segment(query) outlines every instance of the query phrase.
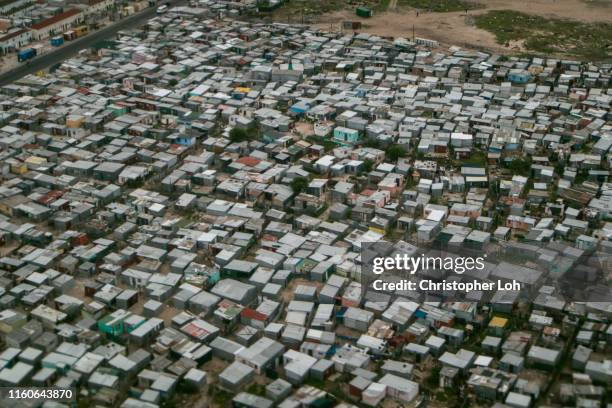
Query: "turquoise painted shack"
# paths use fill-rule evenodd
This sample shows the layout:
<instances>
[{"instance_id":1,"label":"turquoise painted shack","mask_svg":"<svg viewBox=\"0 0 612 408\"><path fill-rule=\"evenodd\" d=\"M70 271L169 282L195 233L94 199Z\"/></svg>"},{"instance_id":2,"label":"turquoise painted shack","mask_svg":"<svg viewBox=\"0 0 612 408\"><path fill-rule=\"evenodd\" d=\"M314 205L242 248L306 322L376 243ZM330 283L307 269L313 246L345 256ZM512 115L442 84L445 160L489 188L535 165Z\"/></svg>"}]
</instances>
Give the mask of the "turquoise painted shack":
<instances>
[{"instance_id":1,"label":"turquoise painted shack","mask_svg":"<svg viewBox=\"0 0 612 408\"><path fill-rule=\"evenodd\" d=\"M132 314L131 312L121 309L119 309L101 319L97 325L100 331L112 337L119 337L126 333L129 333L137 328L147 320L144 317Z\"/></svg>"},{"instance_id":2,"label":"turquoise painted shack","mask_svg":"<svg viewBox=\"0 0 612 408\"><path fill-rule=\"evenodd\" d=\"M531 79L532 77L531 73L525 70L515 69L517 70L511 70L508 75L508 79L513 83L524 84L528 83Z\"/></svg>"},{"instance_id":3,"label":"turquoise painted shack","mask_svg":"<svg viewBox=\"0 0 612 408\"><path fill-rule=\"evenodd\" d=\"M343 145L350 145L358 143L360 140L360 136L359 131L352 129L344 127L337 127L334 129L333 136L335 141Z\"/></svg>"}]
</instances>

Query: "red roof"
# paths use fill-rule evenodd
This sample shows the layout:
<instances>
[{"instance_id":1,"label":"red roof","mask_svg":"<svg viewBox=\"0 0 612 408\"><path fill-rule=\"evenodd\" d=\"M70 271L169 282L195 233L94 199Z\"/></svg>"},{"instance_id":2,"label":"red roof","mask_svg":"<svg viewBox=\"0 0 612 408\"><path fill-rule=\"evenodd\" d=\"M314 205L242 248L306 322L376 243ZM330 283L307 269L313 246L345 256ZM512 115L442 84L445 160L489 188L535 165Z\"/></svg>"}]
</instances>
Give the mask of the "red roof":
<instances>
[{"instance_id":1,"label":"red roof","mask_svg":"<svg viewBox=\"0 0 612 408\"><path fill-rule=\"evenodd\" d=\"M255 310L248 308L246 308L241 311L241 316L250 319L261 321L265 321L267 317L267 316L262 313Z\"/></svg>"},{"instance_id":2,"label":"red roof","mask_svg":"<svg viewBox=\"0 0 612 408\"><path fill-rule=\"evenodd\" d=\"M81 11L77 9L71 9L69 10L42 21L38 23L32 25L31 29L37 30L41 29L71 17L81 13Z\"/></svg>"},{"instance_id":3,"label":"red roof","mask_svg":"<svg viewBox=\"0 0 612 408\"><path fill-rule=\"evenodd\" d=\"M275 236L270 234L264 234L262 237L262 241L270 241L274 242L278 241L278 237Z\"/></svg>"},{"instance_id":4,"label":"red roof","mask_svg":"<svg viewBox=\"0 0 612 408\"><path fill-rule=\"evenodd\" d=\"M361 195L369 197L370 196L375 193L375 191L370 189L364 189L361 193Z\"/></svg>"},{"instance_id":5,"label":"red roof","mask_svg":"<svg viewBox=\"0 0 612 408\"><path fill-rule=\"evenodd\" d=\"M21 29L5 35L1 37L0 38L0 42L6 41L10 39L18 36L29 31L28 29Z\"/></svg>"},{"instance_id":6,"label":"red roof","mask_svg":"<svg viewBox=\"0 0 612 408\"><path fill-rule=\"evenodd\" d=\"M61 197L64 193L63 191L57 190L53 190L42 196L36 201L39 203L45 205Z\"/></svg>"},{"instance_id":7,"label":"red roof","mask_svg":"<svg viewBox=\"0 0 612 408\"><path fill-rule=\"evenodd\" d=\"M245 156L240 158L235 162L251 167L253 167L260 163L261 160L251 156Z\"/></svg>"}]
</instances>

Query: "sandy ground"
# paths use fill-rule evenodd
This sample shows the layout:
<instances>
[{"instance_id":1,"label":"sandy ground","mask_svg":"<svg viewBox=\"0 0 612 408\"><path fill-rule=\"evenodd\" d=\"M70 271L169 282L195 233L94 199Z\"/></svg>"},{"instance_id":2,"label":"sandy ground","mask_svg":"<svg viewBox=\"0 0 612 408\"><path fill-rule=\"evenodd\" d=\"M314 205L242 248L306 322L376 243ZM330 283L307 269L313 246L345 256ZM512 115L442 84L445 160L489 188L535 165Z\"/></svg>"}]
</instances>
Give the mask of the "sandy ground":
<instances>
[{"instance_id":1,"label":"sandy ground","mask_svg":"<svg viewBox=\"0 0 612 408\"><path fill-rule=\"evenodd\" d=\"M305 121L300 121L295 124L295 128L298 133L303 136L308 136L314 134L314 127L313 123Z\"/></svg>"},{"instance_id":2,"label":"sandy ground","mask_svg":"<svg viewBox=\"0 0 612 408\"><path fill-rule=\"evenodd\" d=\"M548 17L570 18L586 22L612 22L612 0L478 0L486 8L475 10L470 10L467 15L464 11L459 12L435 13L420 9L418 18L414 9L400 7L376 14L370 19L360 19L355 16L353 10L344 10L332 13L322 17L314 27L327 30L340 30L342 21L351 20L357 20L362 22L362 31L382 36L412 38L414 29L415 36L435 40L446 46L452 45L480 49L487 49L501 52L522 51L521 43L510 44L508 48L497 43L493 34L473 26L473 20L472 16L484 13L490 10L513 10Z\"/></svg>"}]
</instances>

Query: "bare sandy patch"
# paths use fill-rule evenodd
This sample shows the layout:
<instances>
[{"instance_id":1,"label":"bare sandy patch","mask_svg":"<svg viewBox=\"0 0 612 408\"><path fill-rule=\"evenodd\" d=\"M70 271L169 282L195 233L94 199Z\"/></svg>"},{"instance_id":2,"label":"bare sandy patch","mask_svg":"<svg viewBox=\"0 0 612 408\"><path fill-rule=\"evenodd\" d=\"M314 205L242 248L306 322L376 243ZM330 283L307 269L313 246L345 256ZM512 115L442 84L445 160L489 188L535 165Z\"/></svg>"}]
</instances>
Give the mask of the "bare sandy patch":
<instances>
[{"instance_id":1,"label":"bare sandy patch","mask_svg":"<svg viewBox=\"0 0 612 408\"><path fill-rule=\"evenodd\" d=\"M567 18L588 23L612 21L612 7L602 6L599 1L573 0L479 0L478 2L484 5L482 9L458 12L436 13L402 7L379 13L368 19L359 19L351 8L319 16L314 27L324 30L340 31L343 21L362 21L362 31L386 37L401 37L410 39L414 36L438 41L444 46L454 45L468 48L483 49L499 52L520 52L525 50L521 42L514 42L507 46L498 44L493 34L474 26L473 17L494 10L511 10L546 17Z\"/></svg>"}]
</instances>

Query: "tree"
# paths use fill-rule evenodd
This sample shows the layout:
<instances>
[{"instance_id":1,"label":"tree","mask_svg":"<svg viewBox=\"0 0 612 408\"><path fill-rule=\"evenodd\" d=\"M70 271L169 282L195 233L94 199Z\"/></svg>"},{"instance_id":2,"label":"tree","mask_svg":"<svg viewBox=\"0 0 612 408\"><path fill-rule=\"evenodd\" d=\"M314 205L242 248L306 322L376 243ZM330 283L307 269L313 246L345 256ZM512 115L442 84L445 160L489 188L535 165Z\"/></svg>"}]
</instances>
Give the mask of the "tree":
<instances>
[{"instance_id":1,"label":"tree","mask_svg":"<svg viewBox=\"0 0 612 408\"><path fill-rule=\"evenodd\" d=\"M298 194L307 188L308 184L309 184L309 180L305 177L298 176L293 179L290 184L292 189L294 193Z\"/></svg>"},{"instance_id":2,"label":"tree","mask_svg":"<svg viewBox=\"0 0 612 408\"><path fill-rule=\"evenodd\" d=\"M439 385L440 371L440 367L433 367L430 371L430 376L426 378L426 383L429 387L434 388L438 387Z\"/></svg>"},{"instance_id":3,"label":"tree","mask_svg":"<svg viewBox=\"0 0 612 408\"><path fill-rule=\"evenodd\" d=\"M380 141L376 139L372 138L367 138L369 139L366 139L363 145L364 147L373 148L380 148Z\"/></svg>"},{"instance_id":4,"label":"tree","mask_svg":"<svg viewBox=\"0 0 612 408\"><path fill-rule=\"evenodd\" d=\"M243 129L239 128L234 128L230 131L229 135L230 137L230 141L234 143L237 143L249 140L249 136L247 132Z\"/></svg>"},{"instance_id":5,"label":"tree","mask_svg":"<svg viewBox=\"0 0 612 408\"><path fill-rule=\"evenodd\" d=\"M260 128L257 122L253 121L248 127L246 131L247 135L247 137L251 140L259 139Z\"/></svg>"},{"instance_id":6,"label":"tree","mask_svg":"<svg viewBox=\"0 0 612 408\"><path fill-rule=\"evenodd\" d=\"M324 151L326 152L330 151L337 147L337 144L334 142L330 140L325 140L323 141Z\"/></svg>"},{"instance_id":7,"label":"tree","mask_svg":"<svg viewBox=\"0 0 612 408\"><path fill-rule=\"evenodd\" d=\"M511 170L512 174L516 174L524 176L530 176L531 172L531 162L529 159L525 159L515 158L509 163L508 168Z\"/></svg>"},{"instance_id":8,"label":"tree","mask_svg":"<svg viewBox=\"0 0 612 408\"><path fill-rule=\"evenodd\" d=\"M386 158L392 162L396 162L399 158L404 157L406 156L406 152L404 148L402 146L398 145L393 145L388 148L386 152Z\"/></svg>"},{"instance_id":9,"label":"tree","mask_svg":"<svg viewBox=\"0 0 612 408\"><path fill-rule=\"evenodd\" d=\"M365 159L363 163L364 167L364 171L368 173L371 172L374 164L374 161L370 159Z\"/></svg>"}]
</instances>

